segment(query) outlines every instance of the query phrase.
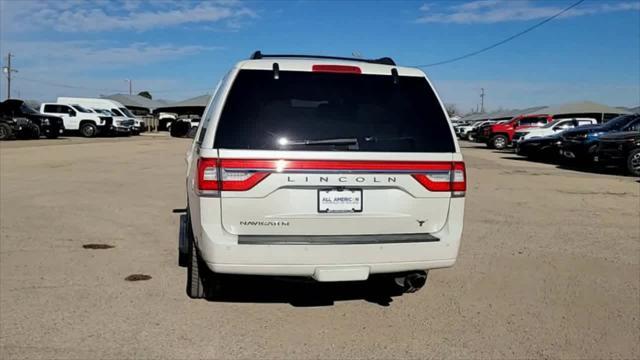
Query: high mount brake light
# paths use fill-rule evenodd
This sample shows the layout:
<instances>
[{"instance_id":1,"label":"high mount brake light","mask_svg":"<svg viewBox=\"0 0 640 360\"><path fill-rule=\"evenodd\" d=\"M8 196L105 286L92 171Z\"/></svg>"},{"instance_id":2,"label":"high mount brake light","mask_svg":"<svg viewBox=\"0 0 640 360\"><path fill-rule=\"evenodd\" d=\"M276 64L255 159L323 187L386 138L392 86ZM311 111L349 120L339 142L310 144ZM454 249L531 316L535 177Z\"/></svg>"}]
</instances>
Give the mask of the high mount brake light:
<instances>
[{"instance_id":1,"label":"high mount brake light","mask_svg":"<svg viewBox=\"0 0 640 360\"><path fill-rule=\"evenodd\" d=\"M320 172L324 171L328 172L399 173L410 174L429 191L438 192L451 192L454 197L464 196L466 189L466 174L464 162L453 162L389 161L329 160L290 160L258 159L219 159L201 158L198 162L198 189L203 192L210 191L245 191L254 187L271 173Z\"/></svg>"},{"instance_id":2,"label":"high mount brake light","mask_svg":"<svg viewBox=\"0 0 640 360\"><path fill-rule=\"evenodd\" d=\"M338 65L312 65L312 72L318 72L341 73L346 73L361 74L361 70L358 66Z\"/></svg>"}]
</instances>

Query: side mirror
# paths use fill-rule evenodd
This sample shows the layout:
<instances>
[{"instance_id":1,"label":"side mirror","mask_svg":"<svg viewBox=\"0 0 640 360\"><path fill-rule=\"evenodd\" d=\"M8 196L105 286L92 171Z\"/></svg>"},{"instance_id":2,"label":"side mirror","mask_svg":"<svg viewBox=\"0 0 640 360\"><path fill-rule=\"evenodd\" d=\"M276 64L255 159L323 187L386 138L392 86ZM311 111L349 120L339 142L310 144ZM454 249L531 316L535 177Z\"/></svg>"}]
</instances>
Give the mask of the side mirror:
<instances>
[{"instance_id":1,"label":"side mirror","mask_svg":"<svg viewBox=\"0 0 640 360\"><path fill-rule=\"evenodd\" d=\"M74 110L70 110L69 113L68 113L70 117L74 117L76 116L76 112Z\"/></svg>"}]
</instances>

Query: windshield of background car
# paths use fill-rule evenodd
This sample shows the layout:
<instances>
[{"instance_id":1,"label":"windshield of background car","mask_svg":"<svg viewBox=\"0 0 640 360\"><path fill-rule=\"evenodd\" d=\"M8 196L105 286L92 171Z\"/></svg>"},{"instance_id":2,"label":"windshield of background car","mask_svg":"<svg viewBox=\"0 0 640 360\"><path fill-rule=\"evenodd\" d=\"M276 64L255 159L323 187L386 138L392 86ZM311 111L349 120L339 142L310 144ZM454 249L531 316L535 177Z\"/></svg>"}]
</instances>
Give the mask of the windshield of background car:
<instances>
[{"instance_id":1,"label":"windshield of background car","mask_svg":"<svg viewBox=\"0 0 640 360\"><path fill-rule=\"evenodd\" d=\"M558 123L567 121L567 119L557 119L550 122L540 128L550 128L558 124Z\"/></svg>"},{"instance_id":2,"label":"windshield of background car","mask_svg":"<svg viewBox=\"0 0 640 360\"><path fill-rule=\"evenodd\" d=\"M23 103L20 105L20 109L22 113L27 114L39 114L39 112L27 105Z\"/></svg>"},{"instance_id":3,"label":"windshield of background car","mask_svg":"<svg viewBox=\"0 0 640 360\"><path fill-rule=\"evenodd\" d=\"M435 94L425 78L400 76L396 84L392 76L380 75L281 71L278 79L274 79L273 71L257 70L241 70L238 74L228 96L220 118L215 138L215 147L227 149L284 150L325 150L407 152L455 152L454 142L446 116ZM281 145L283 139L297 141L310 140L357 139L357 145L347 148L330 145L297 146L293 147Z\"/></svg>"},{"instance_id":4,"label":"windshield of background car","mask_svg":"<svg viewBox=\"0 0 640 360\"><path fill-rule=\"evenodd\" d=\"M83 107L77 104L73 104L72 107L81 112L86 113L90 113L93 112L89 109Z\"/></svg>"},{"instance_id":5,"label":"windshield of background car","mask_svg":"<svg viewBox=\"0 0 640 360\"><path fill-rule=\"evenodd\" d=\"M115 116L124 117L124 114L117 109L117 108L113 108L110 110Z\"/></svg>"},{"instance_id":6,"label":"windshield of background car","mask_svg":"<svg viewBox=\"0 0 640 360\"><path fill-rule=\"evenodd\" d=\"M130 112L127 108L123 107L122 108L118 108L128 117L134 117L135 115Z\"/></svg>"},{"instance_id":7,"label":"windshield of background car","mask_svg":"<svg viewBox=\"0 0 640 360\"><path fill-rule=\"evenodd\" d=\"M610 120L602 125L602 129L605 131L609 131L611 130L618 129L625 125L633 119L635 117L632 115L623 115L618 117L617 117Z\"/></svg>"},{"instance_id":8,"label":"windshield of background car","mask_svg":"<svg viewBox=\"0 0 640 360\"><path fill-rule=\"evenodd\" d=\"M546 122L547 118L542 116L540 117L523 117L523 118L519 120L518 125L521 126L538 125L542 124L546 124Z\"/></svg>"}]
</instances>

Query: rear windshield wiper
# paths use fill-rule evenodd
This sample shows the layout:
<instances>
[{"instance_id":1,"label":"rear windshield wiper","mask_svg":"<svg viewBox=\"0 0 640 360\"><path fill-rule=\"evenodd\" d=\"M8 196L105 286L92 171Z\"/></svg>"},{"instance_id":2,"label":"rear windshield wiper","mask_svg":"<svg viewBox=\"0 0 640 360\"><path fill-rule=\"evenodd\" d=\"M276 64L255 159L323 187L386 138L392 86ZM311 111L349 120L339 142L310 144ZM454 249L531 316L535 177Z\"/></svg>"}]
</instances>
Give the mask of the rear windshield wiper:
<instances>
[{"instance_id":1,"label":"rear windshield wiper","mask_svg":"<svg viewBox=\"0 0 640 360\"><path fill-rule=\"evenodd\" d=\"M291 145L357 145L359 141L355 138L335 138L331 139L319 139L313 140L309 139L297 140L293 140L283 139L279 140L279 143L284 146Z\"/></svg>"}]
</instances>

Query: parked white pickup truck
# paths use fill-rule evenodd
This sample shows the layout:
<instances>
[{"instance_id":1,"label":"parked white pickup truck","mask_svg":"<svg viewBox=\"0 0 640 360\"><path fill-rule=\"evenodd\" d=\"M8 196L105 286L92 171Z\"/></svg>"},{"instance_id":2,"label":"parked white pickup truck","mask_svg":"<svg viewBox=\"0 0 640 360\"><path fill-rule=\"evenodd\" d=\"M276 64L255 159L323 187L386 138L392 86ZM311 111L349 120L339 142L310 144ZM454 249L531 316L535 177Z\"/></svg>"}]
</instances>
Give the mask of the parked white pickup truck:
<instances>
[{"instance_id":1,"label":"parked white pickup truck","mask_svg":"<svg viewBox=\"0 0 640 360\"><path fill-rule=\"evenodd\" d=\"M516 132L513 138L513 143L536 137L542 137L552 135L563 131L572 128L585 125L592 125L597 124L597 120L593 118L559 118L541 127L525 128Z\"/></svg>"},{"instance_id":2,"label":"parked white pickup truck","mask_svg":"<svg viewBox=\"0 0 640 360\"><path fill-rule=\"evenodd\" d=\"M40 112L44 114L57 116L63 119L64 127L66 131L80 131L81 135L85 137L93 137L101 133L112 131L117 131L130 132L130 126L121 125L115 124L112 117L97 113L92 110L76 104L71 105L55 103L43 103L40 107Z\"/></svg>"},{"instance_id":3,"label":"parked white pickup truck","mask_svg":"<svg viewBox=\"0 0 640 360\"><path fill-rule=\"evenodd\" d=\"M57 103L66 104L77 104L87 108L102 110L108 110L114 119L114 124L121 126L130 126L131 134L132 132L135 136L144 130L145 126L144 122L139 119L136 119L134 115L121 103L111 99L93 98L58 97Z\"/></svg>"}]
</instances>

